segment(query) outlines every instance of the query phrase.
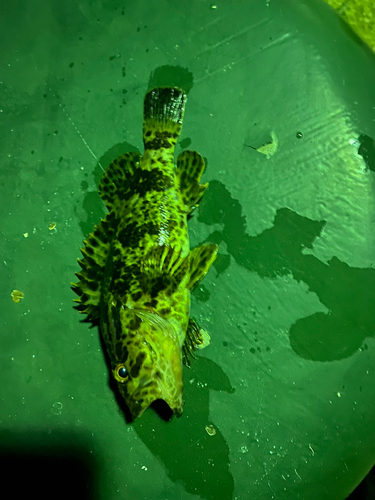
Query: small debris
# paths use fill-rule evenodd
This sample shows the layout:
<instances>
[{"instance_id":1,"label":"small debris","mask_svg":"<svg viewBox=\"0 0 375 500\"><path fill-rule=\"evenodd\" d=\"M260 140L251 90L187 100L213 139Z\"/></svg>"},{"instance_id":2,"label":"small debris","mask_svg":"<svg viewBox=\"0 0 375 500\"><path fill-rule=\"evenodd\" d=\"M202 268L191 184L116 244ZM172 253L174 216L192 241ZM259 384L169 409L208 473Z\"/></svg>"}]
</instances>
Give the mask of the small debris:
<instances>
[{"instance_id":1,"label":"small debris","mask_svg":"<svg viewBox=\"0 0 375 500\"><path fill-rule=\"evenodd\" d=\"M26 232L27 233L23 233L24 238L28 238L29 234Z\"/></svg>"},{"instance_id":2,"label":"small debris","mask_svg":"<svg viewBox=\"0 0 375 500\"><path fill-rule=\"evenodd\" d=\"M15 303L19 303L21 299L25 298L24 297L24 293L18 290L13 290L11 294L12 298Z\"/></svg>"},{"instance_id":3,"label":"small debris","mask_svg":"<svg viewBox=\"0 0 375 500\"><path fill-rule=\"evenodd\" d=\"M258 148L254 148L253 146L246 145L246 146L251 148L262 154L266 155L267 159L271 158L276 152L278 147L278 139L275 133L272 130L271 135L272 142L269 143L262 146Z\"/></svg>"},{"instance_id":4,"label":"small debris","mask_svg":"<svg viewBox=\"0 0 375 500\"><path fill-rule=\"evenodd\" d=\"M56 415L61 415L63 406L64 405L60 402L56 402L52 404L53 409L53 413Z\"/></svg>"},{"instance_id":5,"label":"small debris","mask_svg":"<svg viewBox=\"0 0 375 500\"><path fill-rule=\"evenodd\" d=\"M49 230L52 230L56 228L56 222L53 222L49 224Z\"/></svg>"},{"instance_id":6,"label":"small debris","mask_svg":"<svg viewBox=\"0 0 375 500\"><path fill-rule=\"evenodd\" d=\"M206 347L210 344L210 340L211 338L207 331L201 328L199 329L200 339L200 343L195 346L199 349L202 349Z\"/></svg>"},{"instance_id":7,"label":"small debris","mask_svg":"<svg viewBox=\"0 0 375 500\"><path fill-rule=\"evenodd\" d=\"M209 436L212 436L216 435L216 430L213 425L207 425L205 428L206 431Z\"/></svg>"}]
</instances>

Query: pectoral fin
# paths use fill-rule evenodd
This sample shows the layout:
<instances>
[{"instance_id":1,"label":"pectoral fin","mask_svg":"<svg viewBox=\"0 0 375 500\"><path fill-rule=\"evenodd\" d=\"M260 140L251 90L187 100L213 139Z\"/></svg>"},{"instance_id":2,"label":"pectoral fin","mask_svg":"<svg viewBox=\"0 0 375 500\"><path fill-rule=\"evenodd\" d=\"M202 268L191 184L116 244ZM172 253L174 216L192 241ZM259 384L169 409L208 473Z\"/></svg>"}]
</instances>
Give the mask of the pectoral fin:
<instances>
[{"instance_id":1,"label":"pectoral fin","mask_svg":"<svg viewBox=\"0 0 375 500\"><path fill-rule=\"evenodd\" d=\"M210 267L216 258L218 250L218 246L214 244L207 244L194 248L190 253L190 277L187 286L190 290L194 289L199 283L207 273Z\"/></svg>"},{"instance_id":2,"label":"pectoral fin","mask_svg":"<svg viewBox=\"0 0 375 500\"><path fill-rule=\"evenodd\" d=\"M193 318L189 318L189 322L186 335L185 341L182 348L182 360L185 366L190 367L190 363L189 356L195 358L193 352L198 349L202 349L208 346L210 342L210 337L208 332L199 327L197 323Z\"/></svg>"},{"instance_id":3,"label":"pectoral fin","mask_svg":"<svg viewBox=\"0 0 375 500\"><path fill-rule=\"evenodd\" d=\"M189 255L186 257L181 257L181 250L163 245L152 249L148 253L142 262L141 270L145 288L151 292L156 293L158 289L166 289L175 290L181 283L185 279L189 276L189 263L190 265Z\"/></svg>"}]
</instances>

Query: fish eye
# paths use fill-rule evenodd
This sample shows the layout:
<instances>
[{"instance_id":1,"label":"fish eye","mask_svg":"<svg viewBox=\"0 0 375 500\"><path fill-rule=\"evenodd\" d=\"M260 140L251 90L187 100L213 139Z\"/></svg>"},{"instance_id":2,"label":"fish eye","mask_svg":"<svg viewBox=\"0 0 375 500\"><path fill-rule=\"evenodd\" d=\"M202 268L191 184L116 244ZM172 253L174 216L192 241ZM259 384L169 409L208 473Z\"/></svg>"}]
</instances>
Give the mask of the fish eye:
<instances>
[{"instance_id":1,"label":"fish eye","mask_svg":"<svg viewBox=\"0 0 375 500\"><path fill-rule=\"evenodd\" d=\"M114 370L113 371L115 379L119 382L121 382L123 383L128 381L129 377L128 371L125 366L124 364L118 364Z\"/></svg>"}]
</instances>

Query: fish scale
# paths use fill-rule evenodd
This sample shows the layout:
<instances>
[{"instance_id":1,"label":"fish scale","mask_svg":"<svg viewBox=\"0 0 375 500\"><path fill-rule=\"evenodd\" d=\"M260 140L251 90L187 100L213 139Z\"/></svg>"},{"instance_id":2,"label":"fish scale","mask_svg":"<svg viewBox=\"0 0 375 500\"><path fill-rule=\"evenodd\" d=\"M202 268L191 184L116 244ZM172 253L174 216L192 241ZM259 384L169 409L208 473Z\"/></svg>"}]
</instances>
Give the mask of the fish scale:
<instances>
[{"instance_id":1,"label":"fish scale","mask_svg":"<svg viewBox=\"0 0 375 500\"><path fill-rule=\"evenodd\" d=\"M82 269L77 275L80 281L72 286L78 295L77 308L92 321L99 320L101 333L111 364L111 370L118 387L134 419L139 417L152 402L162 399L176 415L181 416L183 409L183 387L182 376L183 364L189 366L189 357L195 349L207 346L211 337L190 316L190 293L206 274L217 256L217 245L206 244L190 250L187 221L198 204L208 185L199 183L205 167L204 161L199 153L192 151L181 152L174 166L174 149L181 130L187 95L179 88L166 87L151 90L145 95L143 134L145 151L143 156L138 153L126 153L113 161L104 172L98 190L109 212L84 242L83 257L79 262Z\"/></svg>"}]
</instances>

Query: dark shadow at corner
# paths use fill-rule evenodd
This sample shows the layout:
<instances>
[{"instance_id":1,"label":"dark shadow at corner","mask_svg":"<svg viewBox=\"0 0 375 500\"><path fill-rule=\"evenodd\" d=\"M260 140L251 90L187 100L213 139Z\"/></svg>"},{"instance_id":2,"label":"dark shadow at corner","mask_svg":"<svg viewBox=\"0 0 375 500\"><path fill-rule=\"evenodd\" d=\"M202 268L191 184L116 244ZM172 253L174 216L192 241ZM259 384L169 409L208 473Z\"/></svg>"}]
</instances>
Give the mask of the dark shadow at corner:
<instances>
[{"instance_id":1,"label":"dark shadow at corner","mask_svg":"<svg viewBox=\"0 0 375 500\"><path fill-rule=\"evenodd\" d=\"M80 434L60 431L32 430L28 429L27 431L0 431L0 454L1 486L5 496L17 499L34 497L40 500L68 500L99 500L99 467L91 451L95 443L87 436Z\"/></svg>"},{"instance_id":2,"label":"dark shadow at corner","mask_svg":"<svg viewBox=\"0 0 375 500\"><path fill-rule=\"evenodd\" d=\"M346 500L374 500L375 496L375 465L363 480L357 487L349 496Z\"/></svg>"}]
</instances>

